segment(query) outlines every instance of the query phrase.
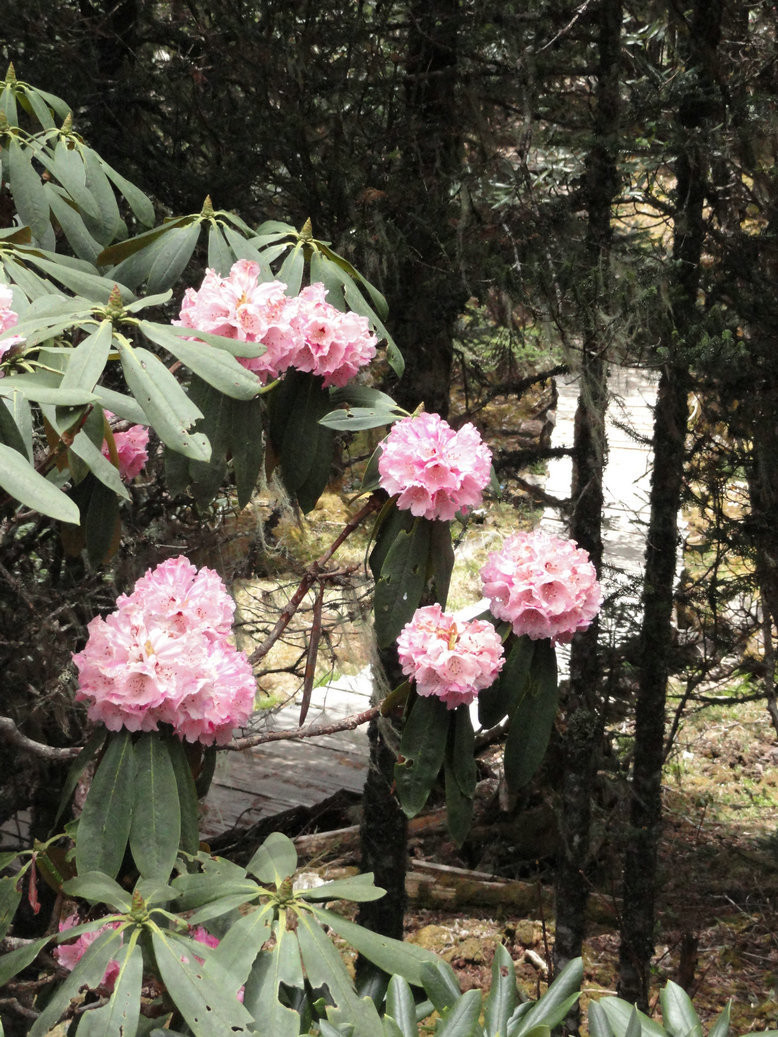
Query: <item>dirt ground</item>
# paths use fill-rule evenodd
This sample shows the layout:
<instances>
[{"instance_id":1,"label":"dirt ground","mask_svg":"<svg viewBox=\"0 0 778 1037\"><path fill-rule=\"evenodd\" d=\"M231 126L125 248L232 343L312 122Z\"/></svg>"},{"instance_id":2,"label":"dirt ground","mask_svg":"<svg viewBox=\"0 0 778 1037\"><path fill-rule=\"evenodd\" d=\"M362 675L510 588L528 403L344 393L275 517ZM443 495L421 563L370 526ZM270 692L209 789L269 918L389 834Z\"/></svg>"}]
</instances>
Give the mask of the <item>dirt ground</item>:
<instances>
[{"instance_id":1,"label":"dirt ground","mask_svg":"<svg viewBox=\"0 0 778 1037\"><path fill-rule=\"evenodd\" d=\"M730 709L709 709L685 721L667 766L664 787L664 830L661 844L654 988L655 1014L659 1019L658 991L668 978L685 984L706 1027L732 998L732 1034L778 1027L778 774L778 744L765 710L756 703ZM518 976L531 996L545 988L553 943L553 911L529 910L518 917L509 906L480 910L474 903L451 911L410 906L407 922L408 936L443 954L459 973L463 987L488 986L495 940L505 942L517 963ZM615 992L618 941L617 925L592 919L584 951L585 977L584 1007L590 997ZM618 920L620 857L612 842L618 837L619 809L611 817L609 834L601 846L597 869L596 905L610 904ZM466 863L444 835L415 842L411 852L454 866ZM538 885L538 904L547 903L540 890L550 895L550 861L540 862L534 875L525 869L525 880Z\"/></svg>"}]
</instances>

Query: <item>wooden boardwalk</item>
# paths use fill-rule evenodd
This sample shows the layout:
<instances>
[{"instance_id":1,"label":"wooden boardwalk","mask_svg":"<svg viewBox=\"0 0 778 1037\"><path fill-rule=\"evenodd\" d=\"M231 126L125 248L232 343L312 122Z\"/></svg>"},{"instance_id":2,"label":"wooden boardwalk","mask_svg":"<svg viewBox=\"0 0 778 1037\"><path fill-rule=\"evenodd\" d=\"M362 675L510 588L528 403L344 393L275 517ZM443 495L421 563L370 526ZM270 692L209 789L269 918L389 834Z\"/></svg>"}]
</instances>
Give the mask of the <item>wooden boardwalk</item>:
<instances>
[{"instance_id":1,"label":"wooden boardwalk","mask_svg":"<svg viewBox=\"0 0 778 1037\"><path fill-rule=\"evenodd\" d=\"M295 807L314 807L343 789L360 795L366 778L369 755L367 732L364 726L356 730L297 741L289 740L269 742L241 752L219 752L211 789L205 801L201 825L202 838L206 840L236 825L243 827ZM314 689L305 724L328 724L370 708L371 684L367 669L354 676L343 677L329 685ZM294 700L281 709L255 715L251 731L295 730L298 726L300 706Z\"/></svg>"}]
</instances>

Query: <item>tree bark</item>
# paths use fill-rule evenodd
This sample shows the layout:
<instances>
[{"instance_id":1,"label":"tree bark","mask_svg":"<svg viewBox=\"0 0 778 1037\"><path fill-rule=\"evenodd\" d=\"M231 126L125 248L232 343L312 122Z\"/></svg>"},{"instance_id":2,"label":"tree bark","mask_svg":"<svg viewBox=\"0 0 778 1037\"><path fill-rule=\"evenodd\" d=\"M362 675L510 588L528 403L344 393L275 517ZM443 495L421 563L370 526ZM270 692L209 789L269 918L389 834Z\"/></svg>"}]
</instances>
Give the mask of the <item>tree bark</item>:
<instances>
[{"instance_id":1,"label":"tree bark","mask_svg":"<svg viewBox=\"0 0 778 1037\"><path fill-rule=\"evenodd\" d=\"M585 189L588 218L586 248L581 385L574 430L571 537L587 551L599 574L602 560L603 472L606 454L605 417L608 400L606 359L607 337L600 316L608 289L611 240L611 208L619 186L617 171L622 0L605 0L599 10L598 43L599 59L592 147L588 156ZM600 682L599 626L596 620L586 631L576 636L571 647L570 682L562 742L563 769L560 802L560 843L555 890L556 905L555 970L559 970L582 951L589 886L588 879L592 788L597 768L603 725L599 688ZM568 1021L568 1029L577 1028L577 1012Z\"/></svg>"},{"instance_id":2,"label":"tree bark","mask_svg":"<svg viewBox=\"0 0 778 1037\"><path fill-rule=\"evenodd\" d=\"M640 641L640 671L636 708L634 753L628 838L625 855L620 957L619 996L648 1010L650 963L653 955L658 842L661 830L661 779L664 756L665 709L678 538L678 520L683 482L690 382L689 351L699 327L697 300L705 227L703 214L709 154L703 131L715 114L715 55L719 40L722 9L721 0L696 0L688 40L688 69L694 73L694 88L681 100L676 123L676 205L674 217L672 320L663 344L668 358L661 371L654 421L653 448L654 452L643 598L643 618Z\"/></svg>"},{"instance_id":3,"label":"tree bark","mask_svg":"<svg viewBox=\"0 0 778 1037\"><path fill-rule=\"evenodd\" d=\"M406 371L393 392L400 405L412 411L422 401L428 411L448 414L453 344L453 326L468 297L456 261L458 212L452 197L452 185L461 172L461 134L457 95L457 52L462 10L459 0L413 0L410 4L404 88L405 117L399 142L403 157L399 172L391 181L392 220L397 237L397 258L394 288L388 292L394 337L405 358Z\"/></svg>"}]
</instances>

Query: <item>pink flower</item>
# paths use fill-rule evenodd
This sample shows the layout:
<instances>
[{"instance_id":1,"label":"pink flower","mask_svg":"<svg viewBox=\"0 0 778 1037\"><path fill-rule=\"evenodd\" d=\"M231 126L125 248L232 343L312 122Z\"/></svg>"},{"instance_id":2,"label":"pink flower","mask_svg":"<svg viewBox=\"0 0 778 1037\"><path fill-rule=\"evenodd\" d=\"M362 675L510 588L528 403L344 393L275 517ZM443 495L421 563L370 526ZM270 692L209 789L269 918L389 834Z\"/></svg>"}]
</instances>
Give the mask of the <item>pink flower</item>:
<instances>
[{"instance_id":1,"label":"pink flower","mask_svg":"<svg viewBox=\"0 0 778 1037\"><path fill-rule=\"evenodd\" d=\"M83 933L73 942L60 945L53 950L53 955L60 965L69 971L73 970L89 947L94 943L101 934L108 930L117 929L120 923L116 922L107 924L92 931ZM111 959L106 968L105 972L99 985L108 991L112 991L120 969L118 960ZM64 932L81 924L76 912L59 922L59 932Z\"/></svg>"},{"instance_id":2,"label":"pink flower","mask_svg":"<svg viewBox=\"0 0 778 1037\"><path fill-rule=\"evenodd\" d=\"M397 640L398 657L404 673L414 681L419 695L439 697L449 709L470 704L480 691L493 683L504 664L502 641L491 623L477 620L457 624L452 616L443 612L439 604L418 608L412 619L402 630Z\"/></svg>"},{"instance_id":3,"label":"pink flower","mask_svg":"<svg viewBox=\"0 0 778 1037\"><path fill-rule=\"evenodd\" d=\"M9 286L0 284L0 336L18 323L18 314L11 308L12 300L12 292ZM0 340L0 361L12 346L25 342L24 337L18 335L6 336Z\"/></svg>"},{"instance_id":4,"label":"pink flower","mask_svg":"<svg viewBox=\"0 0 778 1037\"><path fill-rule=\"evenodd\" d=\"M577 630L586 630L599 610L602 600L602 591L588 553L571 542L536 530L532 532L521 532L506 539L501 550L492 553L481 571L484 595L489 599L492 614L499 619L511 622L515 634L537 639L549 638L558 643L569 642Z\"/></svg>"},{"instance_id":5,"label":"pink flower","mask_svg":"<svg viewBox=\"0 0 778 1037\"><path fill-rule=\"evenodd\" d=\"M75 699L88 701L88 715L111 730L157 731L159 723L169 723L181 738L207 744L228 742L234 728L245 723L253 709L256 686L247 657L228 642L235 607L217 573L204 567L198 571L183 555L164 562L138 580L132 593L118 597L116 610L105 618L96 617L89 623L87 646L73 657L79 672L79 690Z\"/></svg>"},{"instance_id":6,"label":"pink flower","mask_svg":"<svg viewBox=\"0 0 778 1037\"><path fill-rule=\"evenodd\" d=\"M456 431L435 413L422 413L395 423L382 445L379 462L380 484L391 495L399 494L397 505L400 509L410 510L413 515L430 519L449 520L481 502L483 490L489 481L491 466L491 453L472 424L468 423Z\"/></svg>"},{"instance_id":7,"label":"pink flower","mask_svg":"<svg viewBox=\"0 0 778 1037\"><path fill-rule=\"evenodd\" d=\"M296 299L286 295L286 285L281 281L259 282L260 264L246 260L238 260L225 279L209 268L199 290L187 289L178 320L173 324L265 346L266 352L259 358L238 358L242 365L257 374L262 383L277 378L291 367L323 377L325 386L342 386L375 356L377 339L370 330L367 319L352 313L342 313L325 301L326 290L321 283L306 287Z\"/></svg>"},{"instance_id":8,"label":"pink flower","mask_svg":"<svg viewBox=\"0 0 778 1037\"><path fill-rule=\"evenodd\" d=\"M290 363L295 369L323 377L325 388L334 385L342 388L358 372L359 368L369 363L376 354L377 337L371 332L367 318L350 312L344 313L325 301L326 290L322 284L317 283L303 289L296 300L295 326L300 332L303 340Z\"/></svg>"},{"instance_id":9,"label":"pink flower","mask_svg":"<svg viewBox=\"0 0 778 1037\"><path fill-rule=\"evenodd\" d=\"M125 431L118 431L113 433L119 465L119 473L122 480L129 481L136 477L145 466L148 461L148 453L147 449L149 438L148 429L140 425L134 425ZM110 460L110 453L107 442L103 441L102 453Z\"/></svg>"}]
</instances>

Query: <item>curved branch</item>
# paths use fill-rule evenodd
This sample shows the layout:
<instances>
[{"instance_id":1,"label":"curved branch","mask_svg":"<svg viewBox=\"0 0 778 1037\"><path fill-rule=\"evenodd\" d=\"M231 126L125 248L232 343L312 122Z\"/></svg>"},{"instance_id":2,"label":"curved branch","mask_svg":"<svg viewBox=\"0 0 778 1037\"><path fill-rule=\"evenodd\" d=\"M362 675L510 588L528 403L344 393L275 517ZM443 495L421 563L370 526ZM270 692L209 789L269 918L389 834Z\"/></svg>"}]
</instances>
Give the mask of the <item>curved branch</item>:
<instances>
[{"instance_id":1,"label":"curved branch","mask_svg":"<svg viewBox=\"0 0 778 1037\"><path fill-rule=\"evenodd\" d=\"M46 760L59 762L70 760L79 754L82 747L53 747L33 740L22 733L12 719L4 716L0 716L0 738L27 753Z\"/></svg>"},{"instance_id":2,"label":"curved branch","mask_svg":"<svg viewBox=\"0 0 778 1037\"><path fill-rule=\"evenodd\" d=\"M293 740L323 736L343 731L353 730L375 718L381 714L381 705L370 708L360 713L351 715L330 724L315 724L291 730L282 730L260 733L236 739L226 745L217 747L226 750L239 751L272 741Z\"/></svg>"}]
</instances>

